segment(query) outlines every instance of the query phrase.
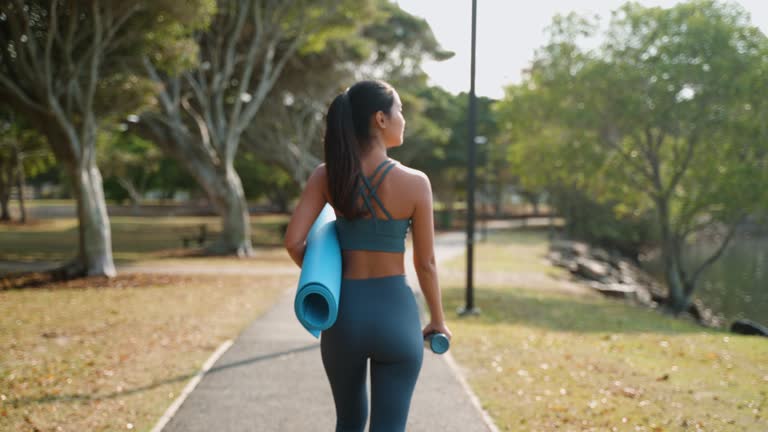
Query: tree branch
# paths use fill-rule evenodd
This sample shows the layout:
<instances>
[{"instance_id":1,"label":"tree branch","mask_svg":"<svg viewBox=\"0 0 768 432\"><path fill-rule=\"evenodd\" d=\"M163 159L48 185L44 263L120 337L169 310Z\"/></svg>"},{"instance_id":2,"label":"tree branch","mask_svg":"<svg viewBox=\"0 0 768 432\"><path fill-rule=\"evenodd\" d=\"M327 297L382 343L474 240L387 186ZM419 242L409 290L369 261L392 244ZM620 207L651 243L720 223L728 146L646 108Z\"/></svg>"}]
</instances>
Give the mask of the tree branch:
<instances>
[{"instance_id":1,"label":"tree branch","mask_svg":"<svg viewBox=\"0 0 768 432\"><path fill-rule=\"evenodd\" d=\"M52 49L48 46L53 42L46 44L45 59L45 78L47 98L48 104L67 138L67 143L50 143L54 149L58 145L68 146L74 159L70 162L80 161L82 157L82 153L83 149L76 130L67 113L64 112L54 91L53 84L53 72L51 64ZM53 0L50 11L49 35L54 34L58 31L57 6L58 8L58 0Z\"/></svg>"},{"instance_id":2,"label":"tree branch","mask_svg":"<svg viewBox=\"0 0 768 432\"><path fill-rule=\"evenodd\" d=\"M236 15L236 20L232 33L226 32L226 44L223 68L216 69L212 69L213 73L212 87L214 99L213 107L213 111L215 122L212 126L212 142L218 147L226 146L226 131L228 126L225 111L225 100L226 90L229 84L236 65L237 59L236 47L242 36L243 29L251 1L238 0L238 7L231 4L227 5L235 10L226 10L227 18L231 17L238 9L240 13Z\"/></svg>"},{"instance_id":3,"label":"tree branch","mask_svg":"<svg viewBox=\"0 0 768 432\"><path fill-rule=\"evenodd\" d=\"M229 122L228 120L229 127L223 142L223 151L227 167L232 164L237 150L239 138L242 134L244 128L240 127L245 119L241 119L241 112L244 101L242 99L243 94L246 93L251 83L251 78L255 63L258 50L262 42L262 28L264 23L260 21L261 15L259 6L254 6L251 14L253 27L255 33L250 42L248 51L245 57L245 63L240 76L238 89L234 103L230 112ZM271 63L272 59L268 54L263 63Z\"/></svg>"},{"instance_id":4,"label":"tree branch","mask_svg":"<svg viewBox=\"0 0 768 432\"><path fill-rule=\"evenodd\" d=\"M185 110L193 119L198 127L199 133L200 131L201 142L206 152L209 156L214 165L221 165L221 155L217 148L211 145L207 124L199 114L190 105L186 98L182 98L181 105Z\"/></svg>"},{"instance_id":5,"label":"tree branch","mask_svg":"<svg viewBox=\"0 0 768 432\"><path fill-rule=\"evenodd\" d=\"M12 81L4 74L0 74L0 84L8 91L4 92L9 96L17 97L18 101L26 105L30 108L41 113L46 111L44 106L34 101L24 93L23 89L16 85L16 83Z\"/></svg>"},{"instance_id":6,"label":"tree branch","mask_svg":"<svg viewBox=\"0 0 768 432\"><path fill-rule=\"evenodd\" d=\"M666 191L662 192L667 196L670 196L673 192L678 183L687 170L689 164L693 157L694 152L694 148L698 141L698 137L695 133L689 137L687 141L687 149L685 157L678 169L674 173Z\"/></svg>"},{"instance_id":7,"label":"tree branch","mask_svg":"<svg viewBox=\"0 0 768 432\"><path fill-rule=\"evenodd\" d=\"M42 70L37 67L37 61L40 57L34 32L32 30L30 22L30 18L26 10L27 6L23 0L15 0L16 7L20 15L23 19L24 29L17 29L19 43L22 35L27 37L25 44L27 46L30 54L29 62L24 61L23 58L26 50L21 50L22 47L17 44L17 59L22 62L25 67L28 71L33 71L32 76L44 77ZM5 18L9 23L9 28L13 29L15 22L12 17Z\"/></svg>"},{"instance_id":8,"label":"tree branch","mask_svg":"<svg viewBox=\"0 0 768 432\"><path fill-rule=\"evenodd\" d=\"M211 110L211 106L210 102L211 98L209 93L204 90L204 80L202 83L194 78L191 73L188 72L183 74L185 80L189 85L195 98L202 109L202 117L207 125L206 130L206 137L204 137L203 142L210 146L219 147L216 143L211 141L219 138L211 136L209 131L211 127L215 127L215 124Z\"/></svg>"},{"instance_id":9,"label":"tree branch","mask_svg":"<svg viewBox=\"0 0 768 432\"><path fill-rule=\"evenodd\" d=\"M690 287L695 287L697 282L703 271L720 258L722 254L727 247L734 235L738 227L744 219L744 216L740 216L729 228L727 234L721 244L715 252L694 272L689 284L687 285Z\"/></svg>"},{"instance_id":10,"label":"tree branch","mask_svg":"<svg viewBox=\"0 0 768 432\"><path fill-rule=\"evenodd\" d=\"M625 161L650 182L653 182L653 178L651 173L647 171L646 167L639 161L630 154L627 154L621 146L617 137L610 133L603 133L603 141L608 144L608 146L617 152ZM633 136L632 140L637 140Z\"/></svg>"},{"instance_id":11,"label":"tree branch","mask_svg":"<svg viewBox=\"0 0 768 432\"><path fill-rule=\"evenodd\" d=\"M681 237L684 241L692 234L696 232L700 231L717 223L717 220L709 218L705 221L697 223L689 224L685 224L680 232Z\"/></svg>"},{"instance_id":12,"label":"tree branch","mask_svg":"<svg viewBox=\"0 0 768 432\"><path fill-rule=\"evenodd\" d=\"M166 113L170 114L174 113L176 109L173 102L170 98L167 91L167 85L160 76L157 70L146 55L142 59L146 70L153 81L164 84L164 88L159 91L157 97Z\"/></svg>"}]
</instances>

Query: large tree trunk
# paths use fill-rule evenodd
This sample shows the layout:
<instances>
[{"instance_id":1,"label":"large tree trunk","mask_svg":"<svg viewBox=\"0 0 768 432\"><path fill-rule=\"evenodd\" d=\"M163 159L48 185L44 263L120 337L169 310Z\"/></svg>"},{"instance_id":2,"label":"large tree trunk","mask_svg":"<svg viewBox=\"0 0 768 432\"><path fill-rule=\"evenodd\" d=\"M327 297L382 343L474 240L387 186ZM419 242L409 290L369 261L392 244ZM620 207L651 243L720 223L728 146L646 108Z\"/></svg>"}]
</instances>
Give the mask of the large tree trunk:
<instances>
[{"instance_id":1,"label":"large tree trunk","mask_svg":"<svg viewBox=\"0 0 768 432\"><path fill-rule=\"evenodd\" d=\"M0 196L0 221L7 222L11 220L9 209L9 196L3 192Z\"/></svg>"},{"instance_id":2,"label":"large tree trunk","mask_svg":"<svg viewBox=\"0 0 768 432\"><path fill-rule=\"evenodd\" d=\"M178 159L197 180L198 184L202 186L211 202L220 216L222 230L220 236L205 250L209 253L217 255L236 255L240 257L248 257L253 256L249 211L241 180L232 163L224 162L224 166L211 164L210 159L197 159L192 153ZM179 155L180 153L173 151L172 154Z\"/></svg>"},{"instance_id":3,"label":"large tree trunk","mask_svg":"<svg viewBox=\"0 0 768 432\"><path fill-rule=\"evenodd\" d=\"M25 177L25 173L23 164L23 160L19 153L17 148L16 155L17 168L16 171L16 179L17 187L19 192L18 199L20 215L20 220L21 224L26 223L27 218L26 213L24 197L24 189L26 184Z\"/></svg>"},{"instance_id":4,"label":"large tree trunk","mask_svg":"<svg viewBox=\"0 0 768 432\"><path fill-rule=\"evenodd\" d=\"M178 160L197 181L202 187L221 218L222 233L207 250L209 253L221 255L235 254L241 257L254 255L251 241L250 218L241 181L232 164L226 164L224 169L211 163L210 159L200 155L196 151L199 147L192 144L183 147L195 149L189 152L183 152L179 146L180 136L172 141L156 141L165 143L163 147Z\"/></svg>"},{"instance_id":5,"label":"large tree trunk","mask_svg":"<svg viewBox=\"0 0 768 432\"><path fill-rule=\"evenodd\" d=\"M208 253L223 255L234 254L241 257L253 255L249 213L241 181L234 167L233 158L220 157L211 147L198 141L200 137L189 133L183 126L170 127L157 114L145 113L140 121L132 126L136 134L156 143L168 154L175 158L197 182L203 189L221 218L222 233L207 249Z\"/></svg>"},{"instance_id":6,"label":"large tree trunk","mask_svg":"<svg viewBox=\"0 0 768 432\"><path fill-rule=\"evenodd\" d=\"M681 277L681 263L674 252L674 247L670 245L662 247L662 253L661 258L663 263L665 280L668 288L668 295L664 309L676 316L687 310L690 303L690 294L693 290L686 286L686 282ZM666 243L670 242L667 240L662 240Z\"/></svg>"},{"instance_id":7,"label":"large tree trunk","mask_svg":"<svg viewBox=\"0 0 768 432\"><path fill-rule=\"evenodd\" d=\"M666 302L664 306L664 310L676 316L685 311L690 303L690 295L693 290L686 286L687 282L683 276L683 272L681 258L679 251L681 246L676 243L676 238L670 226L668 205L668 201L658 197L656 201L658 211L659 223L661 231L661 240L662 244L661 257L665 280L667 285L668 291Z\"/></svg>"},{"instance_id":8,"label":"large tree trunk","mask_svg":"<svg viewBox=\"0 0 768 432\"><path fill-rule=\"evenodd\" d=\"M134 215L139 215L139 208L142 203L142 195L132 183L129 179L121 176L116 176L118 182L129 195L129 198L131 202L132 211Z\"/></svg>"},{"instance_id":9,"label":"large tree trunk","mask_svg":"<svg viewBox=\"0 0 768 432\"><path fill-rule=\"evenodd\" d=\"M0 221L6 222L11 220L9 208L9 205L11 194L13 175L13 165L10 160L7 159L0 155Z\"/></svg>"},{"instance_id":10,"label":"large tree trunk","mask_svg":"<svg viewBox=\"0 0 768 432\"><path fill-rule=\"evenodd\" d=\"M213 188L205 188L213 191L212 201L219 207L219 212L222 218L222 234L208 250L216 254L235 254L240 257L253 255L248 207L241 181L233 167L228 167L227 172L224 176L218 176L210 180L217 186Z\"/></svg>"},{"instance_id":11,"label":"large tree trunk","mask_svg":"<svg viewBox=\"0 0 768 432\"><path fill-rule=\"evenodd\" d=\"M494 183L494 194L493 192L494 197L493 201L494 207L494 213L497 218L501 217L503 212L503 200L504 196L503 183L500 181Z\"/></svg>"},{"instance_id":12,"label":"large tree trunk","mask_svg":"<svg viewBox=\"0 0 768 432\"><path fill-rule=\"evenodd\" d=\"M99 170L93 162L84 162L80 164L65 162L65 166L72 180L73 191L77 202L77 211L79 219L79 248L77 260L68 265L66 272L70 275L101 275L109 277L116 277L116 270L113 262L110 225L103 191L102 178Z\"/></svg>"}]
</instances>

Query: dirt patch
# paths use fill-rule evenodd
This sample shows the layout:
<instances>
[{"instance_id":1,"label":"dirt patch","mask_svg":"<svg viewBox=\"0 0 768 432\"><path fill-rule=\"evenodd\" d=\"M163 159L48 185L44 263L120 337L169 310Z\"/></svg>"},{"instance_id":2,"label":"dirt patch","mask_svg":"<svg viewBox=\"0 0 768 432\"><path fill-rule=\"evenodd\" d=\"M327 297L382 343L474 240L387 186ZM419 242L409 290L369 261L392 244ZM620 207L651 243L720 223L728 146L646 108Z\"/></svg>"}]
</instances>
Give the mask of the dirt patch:
<instances>
[{"instance_id":1,"label":"dirt patch","mask_svg":"<svg viewBox=\"0 0 768 432\"><path fill-rule=\"evenodd\" d=\"M43 288L50 290L67 289L78 289L109 288L114 289L137 288L151 286L181 284L199 281L207 277L203 275L152 274L130 273L122 274L112 278L100 276L93 276L64 281L56 281L50 273L35 272L31 273L4 276L0 281L0 289ZM215 280L217 276L211 275L208 279Z\"/></svg>"}]
</instances>

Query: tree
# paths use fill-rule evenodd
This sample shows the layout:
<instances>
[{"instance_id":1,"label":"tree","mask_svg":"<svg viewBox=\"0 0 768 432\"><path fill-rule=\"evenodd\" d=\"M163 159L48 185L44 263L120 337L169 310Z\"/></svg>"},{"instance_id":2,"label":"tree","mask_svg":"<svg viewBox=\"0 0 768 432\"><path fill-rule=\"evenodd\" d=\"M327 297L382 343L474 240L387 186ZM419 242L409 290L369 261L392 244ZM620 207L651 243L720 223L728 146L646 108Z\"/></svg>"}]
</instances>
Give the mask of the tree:
<instances>
[{"instance_id":1,"label":"tree","mask_svg":"<svg viewBox=\"0 0 768 432\"><path fill-rule=\"evenodd\" d=\"M258 114L247 130L246 146L268 161L279 164L292 174L296 182L301 186L322 157L321 136L325 112L331 99L354 81L363 78L379 78L390 82L398 89L408 117L405 148L397 150L396 155L405 163L409 163L418 156L430 151L428 142L439 134L437 125L424 115L426 103L418 94L426 85L426 76L421 68L421 63L425 58L444 59L453 55L440 48L426 22L407 13L388 0L379 0L376 4L376 12L356 34L343 39L328 42L323 50L303 55L298 55L288 62L273 91L276 103L268 104Z\"/></svg>"},{"instance_id":2,"label":"tree","mask_svg":"<svg viewBox=\"0 0 768 432\"><path fill-rule=\"evenodd\" d=\"M686 310L702 272L723 254L739 222L767 205L765 103L753 90L766 87L766 37L749 23L747 12L735 5L708 0L697 0L666 9L643 7L630 2L615 12L602 47L593 51L579 50L576 40L595 33L595 24L575 15L555 19L550 42L537 53L529 80L509 92L504 103L517 105L522 117L515 121L519 140L513 144L513 158L528 162L519 166L527 182L535 186L567 185L584 192L599 202L610 204L615 215L624 219L654 215L669 294L665 309L675 314ZM705 229L719 229L722 233L717 251L697 268L684 268L683 247L691 237Z\"/></svg>"},{"instance_id":3,"label":"tree","mask_svg":"<svg viewBox=\"0 0 768 432\"><path fill-rule=\"evenodd\" d=\"M404 11L396 4L388 0L377 0L376 5L380 13L379 18L373 21L363 29L362 34L367 40L376 41L371 57L360 69L358 77L369 77L378 78L389 82L399 89L413 85L420 87L426 85L427 76L421 67L423 60L430 58L434 60L445 60L451 58L455 53L443 49L437 41L428 24L423 18L414 16Z\"/></svg>"},{"instance_id":4,"label":"tree","mask_svg":"<svg viewBox=\"0 0 768 432\"><path fill-rule=\"evenodd\" d=\"M334 1L310 2L306 0L284 1L220 0L211 27L196 34L200 61L196 68L178 74L159 68L150 57L143 62L153 78L162 88L158 96L158 109L142 113L134 129L140 135L156 143L171 155L177 158L202 187L222 219L222 234L207 251L218 254L252 255L248 209L244 196L242 183L235 169L234 164L242 136L264 103L289 60L297 54L322 50L328 41L344 37L355 32L360 18L366 17L368 2Z\"/></svg>"},{"instance_id":5,"label":"tree","mask_svg":"<svg viewBox=\"0 0 768 432\"><path fill-rule=\"evenodd\" d=\"M211 10L210 2L205 0L189 2L146 0L127 2L111 0L61 1L6 0L2 2L3 18L0 24L0 96L47 138L58 162L64 166L73 183L79 222L79 247L77 256L63 268L65 275L99 275L114 276L116 272L112 258L110 226L103 194L101 174L96 163L95 143L101 123L125 115L146 103L153 89L143 77L140 59L149 56L170 68L184 63L195 49L187 42L186 35L190 29L204 24Z\"/></svg>"},{"instance_id":6,"label":"tree","mask_svg":"<svg viewBox=\"0 0 768 432\"><path fill-rule=\"evenodd\" d=\"M23 191L26 186L26 177L34 176L52 166L54 162L52 153L47 149L44 138L28 127L8 110L0 111L0 221L11 221L9 204L13 187L17 188L20 216L20 222L25 223L27 219Z\"/></svg>"},{"instance_id":7,"label":"tree","mask_svg":"<svg viewBox=\"0 0 768 432\"><path fill-rule=\"evenodd\" d=\"M380 0L377 4L382 13L380 18L364 28L362 32L363 37L372 44L373 49L368 59L358 66L357 78L377 78L388 82L396 88L403 104L403 111L408 121L404 138L405 145L393 150L392 154L405 164L412 164L418 160L427 159L445 138L446 127L426 114L431 102L424 97L428 87L428 77L422 68L423 61L428 59L443 61L453 57L454 53L446 50L440 46L427 22L422 18L414 16L404 11L396 4L388 0Z\"/></svg>"},{"instance_id":8,"label":"tree","mask_svg":"<svg viewBox=\"0 0 768 432\"><path fill-rule=\"evenodd\" d=\"M261 155L253 152L242 152L235 162L235 167L241 175L243 182L246 198L257 200L266 198L274 210L285 213L290 211L289 206L291 199L301 192L300 185L288 170L277 164L265 161Z\"/></svg>"},{"instance_id":9,"label":"tree","mask_svg":"<svg viewBox=\"0 0 768 432\"><path fill-rule=\"evenodd\" d=\"M135 209L141 205L144 195L152 184L151 179L161 174L160 170L163 154L155 145L127 131L117 130L105 131L100 135L98 153L98 164L104 172L105 179L113 178L125 192Z\"/></svg>"},{"instance_id":10,"label":"tree","mask_svg":"<svg viewBox=\"0 0 768 432\"><path fill-rule=\"evenodd\" d=\"M273 89L273 103L264 105L246 130L244 144L245 150L261 161L277 165L283 168L300 188L304 186L306 179L322 158L322 143L321 136L327 102L337 93L341 91L344 83L350 81L355 64L363 59L357 39L350 38L351 42L343 41L329 42L323 51L296 56L288 63Z\"/></svg>"}]
</instances>

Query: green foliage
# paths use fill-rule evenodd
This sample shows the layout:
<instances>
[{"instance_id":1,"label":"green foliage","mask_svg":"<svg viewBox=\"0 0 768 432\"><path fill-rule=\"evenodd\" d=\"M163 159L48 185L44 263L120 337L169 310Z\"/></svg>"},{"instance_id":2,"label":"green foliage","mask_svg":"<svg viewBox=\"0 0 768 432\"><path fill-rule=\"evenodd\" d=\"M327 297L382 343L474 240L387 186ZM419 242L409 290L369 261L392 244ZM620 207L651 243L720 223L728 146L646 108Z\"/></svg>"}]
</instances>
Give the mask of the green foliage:
<instances>
[{"instance_id":1,"label":"green foliage","mask_svg":"<svg viewBox=\"0 0 768 432\"><path fill-rule=\"evenodd\" d=\"M393 151L393 156L408 164L417 157L422 158L443 147L450 134L450 127L443 124L443 118L434 119L428 111L433 104L424 93L428 88L421 64L424 58L444 59L453 55L440 47L426 22L407 13L389 0L378 0L346 8L334 7L326 13L342 15L330 22L346 20L358 24L353 33L343 33L343 38L331 37L315 50L302 49L285 67L272 92L274 103L264 104L249 128L245 147L263 161L272 161L286 168L300 184L305 179L307 172L297 161L288 162L302 152L313 153L315 161L322 159L322 125L327 107L333 97L360 78L380 78L393 84L400 94L408 124L406 128L405 146Z\"/></svg>"},{"instance_id":2,"label":"green foliage","mask_svg":"<svg viewBox=\"0 0 768 432\"><path fill-rule=\"evenodd\" d=\"M750 24L746 12L735 5L713 1L691 1L668 9L643 7L630 2L615 12L603 46L593 51L580 50L577 39L594 34L596 24L575 15L554 19L550 43L538 52L528 79L519 86L511 86L496 112L503 118L503 134L511 145L509 156L525 185L536 189L569 186L612 208L612 213L625 220L654 215L658 224L668 224L676 235L686 237L703 222L731 223L742 214L754 212L768 204L766 166L765 101L755 97L755 89L766 87L766 37Z\"/></svg>"},{"instance_id":3,"label":"green foliage","mask_svg":"<svg viewBox=\"0 0 768 432\"><path fill-rule=\"evenodd\" d=\"M428 120L422 130L416 129L413 134L413 138L405 143L401 152L409 152L413 154L412 163L415 168L422 170L430 176L434 192L443 200L450 202L459 198L466 189L466 180L469 134L467 129L468 105L468 95L464 93L454 95L438 87L423 87L418 95L425 107L422 117ZM476 161L481 170L487 167L493 168L499 161L500 142L496 138L498 131L496 117L491 109L494 100L480 96L477 100L477 124L476 135L487 138L486 144L478 144ZM403 111L407 118L409 114L407 105ZM502 167L496 166L498 172Z\"/></svg>"},{"instance_id":4,"label":"green foliage","mask_svg":"<svg viewBox=\"0 0 768 432\"><path fill-rule=\"evenodd\" d=\"M148 103L155 89L146 79L143 58L148 56L170 69L181 68L196 61L196 46L189 37L192 32L206 25L215 6L215 0L195 0L191 2L144 0L133 2L108 1L100 2L54 2L29 0L24 2L2 2L6 18L0 26L2 46L14 46L15 55L0 55L0 74L13 81L19 90L32 98L31 102L45 106L48 102L43 98L49 86L67 113L81 118L89 115L87 90L96 78L94 112L100 118L124 115ZM34 68L35 63L47 65L45 70ZM11 87L1 90L17 96ZM50 40L51 53L45 52ZM79 118L70 118L78 124Z\"/></svg>"},{"instance_id":5,"label":"green foliage","mask_svg":"<svg viewBox=\"0 0 768 432\"><path fill-rule=\"evenodd\" d=\"M8 110L0 110L0 160L5 164L12 164L16 166L16 158L20 158L24 171L25 177L33 177L49 169L55 162L54 157L47 146L46 139L21 118L15 116Z\"/></svg>"},{"instance_id":6,"label":"green foliage","mask_svg":"<svg viewBox=\"0 0 768 432\"><path fill-rule=\"evenodd\" d=\"M377 7L379 11L378 20L364 29L363 36L376 42L374 56L372 62L377 68L379 76L400 88L406 83L415 81L425 83L426 75L421 69L421 62L426 58L431 58L437 60L445 60L452 57L455 53L442 49L433 34L428 24L424 19L411 15L404 11L396 4L388 0L377 0Z\"/></svg>"},{"instance_id":7,"label":"green foliage","mask_svg":"<svg viewBox=\"0 0 768 432\"><path fill-rule=\"evenodd\" d=\"M97 146L98 164L103 174L105 195L107 199L119 202L129 199L137 204L141 201L143 193L152 186L151 180L162 174L160 170L160 165L163 155L155 145L129 132L122 132L118 130L109 131L105 130L100 134Z\"/></svg>"},{"instance_id":8,"label":"green foliage","mask_svg":"<svg viewBox=\"0 0 768 432\"><path fill-rule=\"evenodd\" d=\"M570 238L584 241L604 248L611 251L615 251L637 260L644 247L650 244L658 242L659 237L652 214L637 214L633 212L621 213L618 209L624 204L611 202L604 203L593 200L581 190L565 187L549 190L548 202L557 209L565 219L565 233Z\"/></svg>"},{"instance_id":9,"label":"green foliage","mask_svg":"<svg viewBox=\"0 0 768 432\"><path fill-rule=\"evenodd\" d=\"M361 27L378 15L371 1L345 0L330 2L330 5L310 1L298 2L295 12L288 16L300 15L292 19L302 19L309 25L299 30L307 35L304 43L299 47L298 54L303 55L321 53L328 49L328 44L357 39ZM292 20L286 20L287 25Z\"/></svg>"},{"instance_id":10,"label":"green foliage","mask_svg":"<svg viewBox=\"0 0 768 432\"><path fill-rule=\"evenodd\" d=\"M235 168L240 174L246 198L250 200L255 200L266 198L279 207L285 208L290 197L297 195L300 191L295 181L285 169L277 165L262 160L257 154L250 152L244 152L235 162Z\"/></svg>"}]
</instances>

